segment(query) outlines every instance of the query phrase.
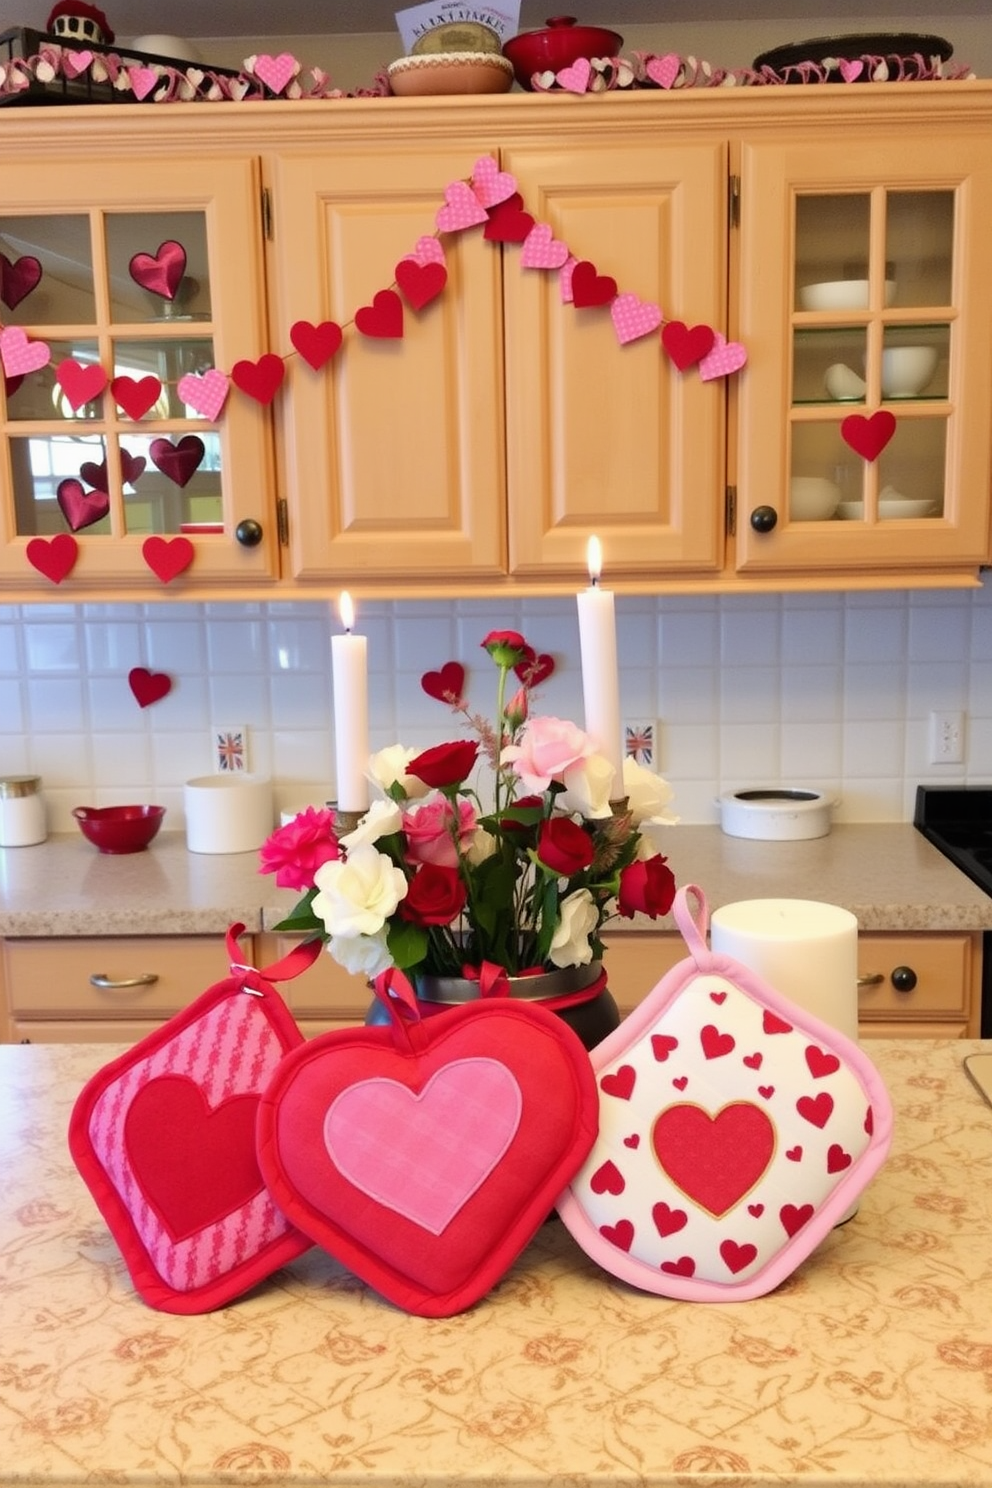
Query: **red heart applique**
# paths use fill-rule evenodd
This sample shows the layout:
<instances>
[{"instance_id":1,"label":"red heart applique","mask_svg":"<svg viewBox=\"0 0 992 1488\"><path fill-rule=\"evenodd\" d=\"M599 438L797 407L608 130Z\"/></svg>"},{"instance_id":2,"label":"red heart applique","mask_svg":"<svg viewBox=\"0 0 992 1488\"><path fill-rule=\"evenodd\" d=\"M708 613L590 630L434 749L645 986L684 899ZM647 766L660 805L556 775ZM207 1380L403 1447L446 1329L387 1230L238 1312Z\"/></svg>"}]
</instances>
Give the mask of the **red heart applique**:
<instances>
[{"instance_id":1,"label":"red heart applique","mask_svg":"<svg viewBox=\"0 0 992 1488\"><path fill-rule=\"evenodd\" d=\"M869 416L861 414L850 414L841 422L841 435L850 448L869 462L874 461L889 443L896 429L896 418L890 411L882 409Z\"/></svg>"},{"instance_id":2,"label":"red heart applique","mask_svg":"<svg viewBox=\"0 0 992 1488\"><path fill-rule=\"evenodd\" d=\"M158 378L149 375L137 380L125 375L113 378L110 385L115 402L133 421L139 421L156 403L162 394L162 385Z\"/></svg>"},{"instance_id":3,"label":"red heart applique","mask_svg":"<svg viewBox=\"0 0 992 1488\"><path fill-rule=\"evenodd\" d=\"M636 1074L632 1066L628 1065L622 1065L614 1072L604 1075L599 1083L604 1093L622 1100L629 1100L635 1088Z\"/></svg>"},{"instance_id":4,"label":"red heart applique","mask_svg":"<svg viewBox=\"0 0 992 1488\"><path fill-rule=\"evenodd\" d=\"M87 493L80 482L72 477L61 481L57 488L57 503L72 531L77 531L93 524L107 515L110 505L109 495L102 488Z\"/></svg>"},{"instance_id":5,"label":"red heart applique","mask_svg":"<svg viewBox=\"0 0 992 1488\"><path fill-rule=\"evenodd\" d=\"M760 1069L763 1062L763 1055L759 1052L743 1057L742 1062L747 1067L755 1070Z\"/></svg>"},{"instance_id":6,"label":"red heart applique","mask_svg":"<svg viewBox=\"0 0 992 1488\"><path fill-rule=\"evenodd\" d=\"M437 700L454 705L461 699L465 680L465 671L461 662L449 661L438 671L431 671L424 674L421 679L422 689L427 695Z\"/></svg>"},{"instance_id":7,"label":"red heart applique","mask_svg":"<svg viewBox=\"0 0 992 1488\"><path fill-rule=\"evenodd\" d=\"M830 1074L835 1073L840 1067L840 1061L837 1056L814 1045L809 1045L805 1051L805 1060L810 1073L814 1079L823 1078Z\"/></svg>"},{"instance_id":8,"label":"red heart applique","mask_svg":"<svg viewBox=\"0 0 992 1488\"><path fill-rule=\"evenodd\" d=\"M571 288L573 304L577 309L607 305L616 297L617 291L616 279L606 275L599 275L593 262L583 260L575 264L571 277Z\"/></svg>"},{"instance_id":9,"label":"red heart applique","mask_svg":"<svg viewBox=\"0 0 992 1488\"><path fill-rule=\"evenodd\" d=\"M368 337L380 339L395 339L403 337L403 311L402 302L398 294L392 289L383 289L375 294L372 304L360 307L355 313L355 324L360 333Z\"/></svg>"},{"instance_id":10,"label":"red heart applique","mask_svg":"<svg viewBox=\"0 0 992 1488\"><path fill-rule=\"evenodd\" d=\"M670 1054L678 1047L678 1040L675 1036L654 1033L651 1037L651 1046L654 1057L658 1062L665 1062Z\"/></svg>"},{"instance_id":11,"label":"red heart applique","mask_svg":"<svg viewBox=\"0 0 992 1488\"><path fill-rule=\"evenodd\" d=\"M766 1008L763 1012L762 1026L766 1035L786 1034L792 1032L792 1025Z\"/></svg>"},{"instance_id":12,"label":"red heart applique","mask_svg":"<svg viewBox=\"0 0 992 1488\"><path fill-rule=\"evenodd\" d=\"M775 1153L775 1127L766 1113L752 1104L736 1100L712 1116L700 1106L689 1104L670 1105L660 1113L651 1132L653 1148L661 1167L679 1190L717 1219L729 1211L760 1181Z\"/></svg>"},{"instance_id":13,"label":"red heart applique","mask_svg":"<svg viewBox=\"0 0 992 1488\"><path fill-rule=\"evenodd\" d=\"M142 288L169 300L173 299L185 273L187 258L185 250L179 242L172 240L165 240L154 254L139 252L132 257L129 264L129 272L133 280Z\"/></svg>"},{"instance_id":14,"label":"red heart applique","mask_svg":"<svg viewBox=\"0 0 992 1488\"><path fill-rule=\"evenodd\" d=\"M593 1192L598 1194L607 1193L616 1196L623 1192L626 1186L622 1175L614 1163L608 1160L599 1167L593 1174L590 1180L590 1186Z\"/></svg>"},{"instance_id":15,"label":"red heart applique","mask_svg":"<svg viewBox=\"0 0 992 1488\"><path fill-rule=\"evenodd\" d=\"M815 1097L801 1097L796 1103L796 1109L803 1118L821 1130L830 1118L834 1107L834 1100L827 1092L821 1092Z\"/></svg>"},{"instance_id":16,"label":"red heart applique","mask_svg":"<svg viewBox=\"0 0 992 1488\"><path fill-rule=\"evenodd\" d=\"M149 451L152 460L158 469L177 485L183 487L188 483L204 458L205 448L203 441L197 435L185 435L175 445L166 437L155 438L150 444Z\"/></svg>"},{"instance_id":17,"label":"red heart applique","mask_svg":"<svg viewBox=\"0 0 992 1488\"><path fill-rule=\"evenodd\" d=\"M652 1217L659 1234L663 1237L676 1233L685 1227L688 1221L688 1216L684 1210L672 1208L666 1202L662 1201L655 1204L652 1208Z\"/></svg>"},{"instance_id":18,"label":"red heart applique","mask_svg":"<svg viewBox=\"0 0 992 1488\"><path fill-rule=\"evenodd\" d=\"M263 405L270 404L283 381L285 373L285 365L282 358L273 353L264 353L256 362L245 358L234 363L231 373L231 379L238 388Z\"/></svg>"},{"instance_id":19,"label":"red heart applique","mask_svg":"<svg viewBox=\"0 0 992 1488\"><path fill-rule=\"evenodd\" d=\"M731 1034L721 1034L713 1024L707 1024L702 1029L700 1035L700 1042L705 1056L708 1060L725 1056L735 1048L735 1040Z\"/></svg>"},{"instance_id":20,"label":"red heart applique","mask_svg":"<svg viewBox=\"0 0 992 1488\"><path fill-rule=\"evenodd\" d=\"M62 388L71 407L75 411L92 401L102 393L108 382L107 375L102 366L98 364L82 365L69 358L62 361L58 366L55 373L56 380Z\"/></svg>"},{"instance_id":21,"label":"red heart applique","mask_svg":"<svg viewBox=\"0 0 992 1488\"><path fill-rule=\"evenodd\" d=\"M294 323L290 329L290 339L295 349L315 371L319 370L331 360L341 346L343 337L341 328L336 322L328 321L315 325L303 319Z\"/></svg>"},{"instance_id":22,"label":"red heart applique","mask_svg":"<svg viewBox=\"0 0 992 1488\"><path fill-rule=\"evenodd\" d=\"M600 1227L600 1232L605 1239L623 1251L629 1251L634 1239L634 1226L630 1220L619 1220L615 1225L604 1225Z\"/></svg>"},{"instance_id":23,"label":"red heart applique","mask_svg":"<svg viewBox=\"0 0 992 1488\"><path fill-rule=\"evenodd\" d=\"M395 270L396 281L405 298L414 310L420 310L442 293L447 281L447 270L445 265L434 262L422 264L408 258L397 263Z\"/></svg>"},{"instance_id":24,"label":"red heart applique","mask_svg":"<svg viewBox=\"0 0 992 1488\"><path fill-rule=\"evenodd\" d=\"M179 536L168 539L154 535L145 539L142 548L142 554L147 565L163 583L167 583L179 575L192 563L195 553L192 542L186 536Z\"/></svg>"},{"instance_id":25,"label":"red heart applique","mask_svg":"<svg viewBox=\"0 0 992 1488\"><path fill-rule=\"evenodd\" d=\"M35 288L42 278L42 267L38 259L28 255L20 257L12 262L4 254L0 253L0 299L11 311Z\"/></svg>"},{"instance_id":26,"label":"red heart applique","mask_svg":"<svg viewBox=\"0 0 992 1488\"><path fill-rule=\"evenodd\" d=\"M797 1233L814 1215L814 1206L809 1203L801 1206L797 1206L790 1204L784 1205L779 1212L779 1218L787 1234L791 1237Z\"/></svg>"},{"instance_id":27,"label":"red heart applique","mask_svg":"<svg viewBox=\"0 0 992 1488\"><path fill-rule=\"evenodd\" d=\"M828 1150L827 1159L827 1173L833 1173L846 1170L851 1165L853 1158L839 1143L833 1143Z\"/></svg>"},{"instance_id":28,"label":"red heart applique","mask_svg":"<svg viewBox=\"0 0 992 1488\"><path fill-rule=\"evenodd\" d=\"M61 582L72 571L78 556L78 543L70 534L59 534L50 539L38 537L31 539L26 545L26 555L30 563L42 574L56 584Z\"/></svg>"},{"instance_id":29,"label":"red heart applique","mask_svg":"<svg viewBox=\"0 0 992 1488\"><path fill-rule=\"evenodd\" d=\"M123 1138L130 1162L141 1188L174 1241L180 1241L217 1222L249 1202L264 1186L255 1155L254 1131L259 1099L255 1094L234 1095L211 1110L200 1087L187 1076L163 1075L150 1079L133 1097L124 1120ZM168 1133L168 1160L163 1159L163 1133Z\"/></svg>"},{"instance_id":30,"label":"red heart applique","mask_svg":"<svg viewBox=\"0 0 992 1488\"><path fill-rule=\"evenodd\" d=\"M659 1269L668 1274L685 1277L693 1277L695 1270L695 1262L691 1257L683 1256L674 1261L666 1261L662 1262Z\"/></svg>"},{"instance_id":31,"label":"red heart applique","mask_svg":"<svg viewBox=\"0 0 992 1488\"><path fill-rule=\"evenodd\" d=\"M534 218L523 209L520 193L514 193L511 197L495 205L489 212L483 235L486 240L497 242L523 242L534 227Z\"/></svg>"},{"instance_id":32,"label":"red heart applique","mask_svg":"<svg viewBox=\"0 0 992 1488\"><path fill-rule=\"evenodd\" d=\"M722 1258L730 1271L735 1275L744 1269L757 1257L757 1248L752 1244L748 1243L741 1245L731 1239L727 1239L720 1244L719 1251Z\"/></svg>"},{"instance_id":33,"label":"red heart applique","mask_svg":"<svg viewBox=\"0 0 992 1488\"><path fill-rule=\"evenodd\" d=\"M703 359L712 348L714 343L714 330L706 324L700 324L689 328L682 321L667 321L662 329L661 336L662 343L667 353L678 369L682 372Z\"/></svg>"},{"instance_id":34,"label":"red heart applique","mask_svg":"<svg viewBox=\"0 0 992 1488\"><path fill-rule=\"evenodd\" d=\"M142 666L130 669L128 680L131 691L140 707L144 708L168 695L173 684L168 674L152 673Z\"/></svg>"}]
</instances>

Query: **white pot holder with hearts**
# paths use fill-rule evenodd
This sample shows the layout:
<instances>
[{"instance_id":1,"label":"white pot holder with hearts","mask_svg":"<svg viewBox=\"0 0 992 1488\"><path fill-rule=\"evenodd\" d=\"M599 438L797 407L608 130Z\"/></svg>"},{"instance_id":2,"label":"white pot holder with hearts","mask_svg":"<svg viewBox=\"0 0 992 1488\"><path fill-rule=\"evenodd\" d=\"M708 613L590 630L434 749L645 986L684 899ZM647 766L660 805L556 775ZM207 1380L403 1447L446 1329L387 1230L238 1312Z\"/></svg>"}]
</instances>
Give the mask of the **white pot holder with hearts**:
<instances>
[{"instance_id":1,"label":"white pot holder with hearts","mask_svg":"<svg viewBox=\"0 0 992 1488\"><path fill-rule=\"evenodd\" d=\"M628 1018L590 1053L599 1089L599 1135L585 1163L556 1203L560 1216L582 1248L607 1271L638 1288L673 1298L704 1301L743 1301L769 1292L802 1263L850 1208L885 1159L891 1139L892 1106L877 1070L853 1041L793 1004L732 957L707 949L708 908L702 890L691 884L678 892L673 912L691 955L669 971Z\"/></svg>"}]
</instances>

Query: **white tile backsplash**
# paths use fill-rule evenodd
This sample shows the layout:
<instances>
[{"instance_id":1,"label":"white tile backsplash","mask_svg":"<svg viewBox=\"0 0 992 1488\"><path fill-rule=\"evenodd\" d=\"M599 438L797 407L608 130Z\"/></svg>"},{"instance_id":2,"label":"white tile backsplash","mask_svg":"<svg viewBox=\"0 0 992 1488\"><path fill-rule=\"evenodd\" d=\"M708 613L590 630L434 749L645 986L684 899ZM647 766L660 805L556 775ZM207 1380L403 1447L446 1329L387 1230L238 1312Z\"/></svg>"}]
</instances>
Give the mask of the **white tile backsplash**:
<instances>
[{"instance_id":1,"label":"white tile backsplash","mask_svg":"<svg viewBox=\"0 0 992 1488\"><path fill-rule=\"evenodd\" d=\"M658 719L657 767L676 785L678 811L686 822L715 822L720 791L751 785L810 785L836 793L838 820L909 820L917 782L992 783L992 581L973 591L955 592L617 597L622 704L629 719ZM300 603L0 606L0 773L40 773L53 830L71 831L73 805L155 800L168 807L167 828L182 828L182 782L213 770L211 727L248 726L252 770L273 776L280 810L333 797L330 637L340 623L326 600ZM488 717L493 710L493 674L480 642L491 628L514 628L556 659L557 672L539 691L540 710L582 720L582 700L577 617L572 599L368 602L359 607L359 628L369 637L371 747L397 742L420 748L460 734L464 722L421 691L420 675L456 658L466 666L469 706ZM928 760L928 715L936 707L966 714L964 766L932 766ZM168 673L173 683L169 696L142 710L129 690L127 674L134 665Z\"/></svg>"}]
</instances>

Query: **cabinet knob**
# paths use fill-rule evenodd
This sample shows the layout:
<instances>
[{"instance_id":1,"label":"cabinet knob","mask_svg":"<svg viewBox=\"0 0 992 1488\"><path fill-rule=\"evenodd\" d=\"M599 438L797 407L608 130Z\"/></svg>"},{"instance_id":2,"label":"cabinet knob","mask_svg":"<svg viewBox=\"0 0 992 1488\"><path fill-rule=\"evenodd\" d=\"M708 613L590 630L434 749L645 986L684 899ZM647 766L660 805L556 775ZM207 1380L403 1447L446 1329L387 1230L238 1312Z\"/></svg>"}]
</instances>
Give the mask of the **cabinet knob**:
<instances>
[{"instance_id":1,"label":"cabinet knob","mask_svg":"<svg viewBox=\"0 0 992 1488\"><path fill-rule=\"evenodd\" d=\"M900 992L911 992L916 987L918 979L914 970L910 966L903 965L895 967L891 974L891 981L894 988Z\"/></svg>"},{"instance_id":2,"label":"cabinet knob","mask_svg":"<svg viewBox=\"0 0 992 1488\"><path fill-rule=\"evenodd\" d=\"M235 530L235 538L240 545L250 548L257 546L263 541L263 528L256 520L247 518L239 522Z\"/></svg>"},{"instance_id":3,"label":"cabinet knob","mask_svg":"<svg viewBox=\"0 0 992 1488\"><path fill-rule=\"evenodd\" d=\"M752 511L750 517L750 524L753 530L758 533L769 533L775 528L778 518L777 511L769 505L761 505Z\"/></svg>"}]
</instances>

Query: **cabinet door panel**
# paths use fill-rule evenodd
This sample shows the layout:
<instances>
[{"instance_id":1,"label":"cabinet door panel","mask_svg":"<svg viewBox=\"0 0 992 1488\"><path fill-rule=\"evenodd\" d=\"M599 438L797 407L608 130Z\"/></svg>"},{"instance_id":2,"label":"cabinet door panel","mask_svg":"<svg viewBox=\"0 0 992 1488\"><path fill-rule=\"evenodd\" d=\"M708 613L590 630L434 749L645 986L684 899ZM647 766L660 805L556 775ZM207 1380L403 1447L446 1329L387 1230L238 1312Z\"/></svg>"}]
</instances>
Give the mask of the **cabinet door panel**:
<instances>
[{"instance_id":1,"label":"cabinet door panel","mask_svg":"<svg viewBox=\"0 0 992 1488\"><path fill-rule=\"evenodd\" d=\"M594 532L602 539L607 575L647 575L660 570L717 568L722 555L726 379L703 382L695 365L680 373L661 346L659 330L621 345L608 305L577 308L563 301L558 273L520 268L520 250L509 249L505 268L508 468L511 572L520 577L553 570L584 573L587 537ZM584 141L580 150L519 148L503 151L503 166L516 177L526 208L576 259L593 263L600 275L615 279L618 291L660 308L664 319L725 330L727 148L721 142L673 143L597 148Z\"/></svg>"},{"instance_id":2,"label":"cabinet door panel","mask_svg":"<svg viewBox=\"0 0 992 1488\"><path fill-rule=\"evenodd\" d=\"M397 151L279 157L272 163L276 237L273 271L276 337L285 344L296 321L333 321L343 329L343 346L320 371L296 366L283 406L282 455L295 510L290 533L291 572L302 578L428 578L442 573L499 574L505 565L503 493L500 250L484 240L481 228L441 235L448 278L442 293L418 310L403 300L402 337L378 338L359 332L354 319L382 291L395 287L395 265L431 234L449 182L465 177L485 146L456 151L426 147L412 155Z\"/></svg>"}]
</instances>

